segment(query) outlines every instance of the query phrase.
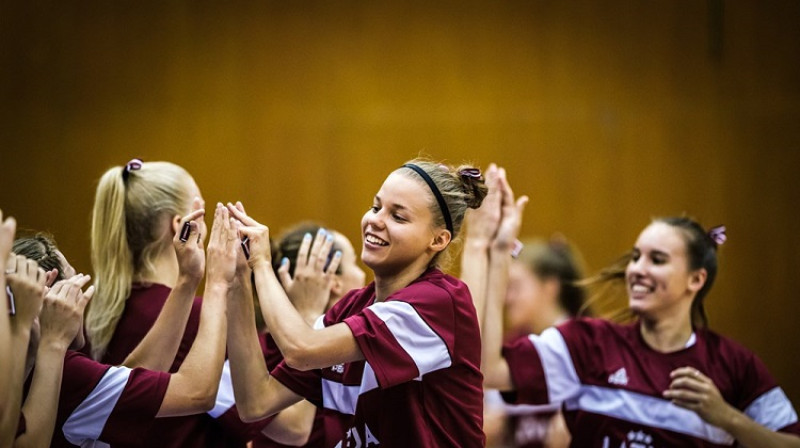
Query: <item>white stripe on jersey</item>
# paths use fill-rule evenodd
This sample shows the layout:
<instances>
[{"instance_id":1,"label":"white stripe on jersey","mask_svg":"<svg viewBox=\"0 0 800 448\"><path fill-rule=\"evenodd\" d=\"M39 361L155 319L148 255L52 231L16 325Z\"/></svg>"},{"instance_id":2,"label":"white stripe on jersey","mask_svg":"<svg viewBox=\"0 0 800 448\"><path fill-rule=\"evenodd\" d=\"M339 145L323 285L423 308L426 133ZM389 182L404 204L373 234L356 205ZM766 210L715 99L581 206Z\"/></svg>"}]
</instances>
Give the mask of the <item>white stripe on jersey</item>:
<instances>
[{"instance_id":1,"label":"white stripe on jersey","mask_svg":"<svg viewBox=\"0 0 800 448\"><path fill-rule=\"evenodd\" d=\"M774 431L785 427L798 421L798 417L790 401L783 391L780 387L776 387L764 393L751 403L745 410L745 414L758 423Z\"/></svg>"},{"instance_id":2,"label":"white stripe on jersey","mask_svg":"<svg viewBox=\"0 0 800 448\"><path fill-rule=\"evenodd\" d=\"M230 363L228 359L224 362L214 408L207 413L212 417L217 418L221 416L235 404L234 394L230 369Z\"/></svg>"},{"instance_id":3,"label":"white stripe on jersey","mask_svg":"<svg viewBox=\"0 0 800 448\"><path fill-rule=\"evenodd\" d=\"M324 321L324 319L325 315L323 314L318 317L315 321L313 327L313 329L318 330L324 328L325 328Z\"/></svg>"},{"instance_id":4,"label":"white stripe on jersey","mask_svg":"<svg viewBox=\"0 0 800 448\"><path fill-rule=\"evenodd\" d=\"M414 361L419 372L420 377L430 372L449 367L452 363L447 346L435 331L421 318L412 305L403 301L379 302L368 307L374 314L384 322L398 343L403 349Z\"/></svg>"},{"instance_id":5,"label":"white stripe on jersey","mask_svg":"<svg viewBox=\"0 0 800 448\"><path fill-rule=\"evenodd\" d=\"M364 368L360 385L347 386L340 383L322 378L323 403L323 407L334 410L341 413L351 415L355 415L359 395L379 387L375 373L368 362L364 362Z\"/></svg>"},{"instance_id":6,"label":"white stripe on jersey","mask_svg":"<svg viewBox=\"0 0 800 448\"><path fill-rule=\"evenodd\" d=\"M62 430L67 441L75 445L83 445L99 438L108 419L124 390L131 373L130 368L112 366L106 372L92 391L74 410L63 425Z\"/></svg>"},{"instance_id":7,"label":"white stripe on jersey","mask_svg":"<svg viewBox=\"0 0 800 448\"><path fill-rule=\"evenodd\" d=\"M560 332L556 328L552 327L545 330L539 336L531 334L529 338L538 352L545 374L549 403L560 403L574 396L580 391L581 383L579 379L570 354L564 339Z\"/></svg>"},{"instance_id":8,"label":"white stripe on jersey","mask_svg":"<svg viewBox=\"0 0 800 448\"><path fill-rule=\"evenodd\" d=\"M608 416L654 428L658 428L688 435L718 444L729 445L734 444L734 438L723 430L704 421L693 411L679 407L666 400L621 389L584 385L581 389L580 395L565 402L565 408L570 411L579 409L587 412Z\"/></svg>"}]
</instances>

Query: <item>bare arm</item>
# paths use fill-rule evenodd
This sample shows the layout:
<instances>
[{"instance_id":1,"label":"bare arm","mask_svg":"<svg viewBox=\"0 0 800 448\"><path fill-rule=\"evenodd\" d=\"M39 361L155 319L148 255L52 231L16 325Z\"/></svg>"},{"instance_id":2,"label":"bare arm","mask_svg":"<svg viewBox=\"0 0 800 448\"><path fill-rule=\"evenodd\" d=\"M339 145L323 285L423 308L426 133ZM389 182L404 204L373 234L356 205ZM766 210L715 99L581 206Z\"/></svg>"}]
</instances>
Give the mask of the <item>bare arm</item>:
<instances>
[{"instance_id":1,"label":"bare arm","mask_svg":"<svg viewBox=\"0 0 800 448\"><path fill-rule=\"evenodd\" d=\"M12 247L16 226L16 221L12 218L8 218L4 221L3 219L2 210L0 210L0 361L4 365L10 365L11 359L11 327L8 304L6 294L6 261ZM0 369L0 422L2 422L9 402L8 397L8 390L10 386L10 368Z\"/></svg>"},{"instance_id":2,"label":"bare arm","mask_svg":"<svg viewBox=\"0 0 800 448\"><path fill-rule=\"evenodd\" d=\"M296 446L305 446L307 443L312 431L317 408L308 401L303 400L283 410L263 429L262 433L274 441L285 445Z\"/></svg>"},{"instance_id":3,"label":"bare arm","mask_svg":"<svg viewBox=\"0 0 800 448\"><path fill-rule=\"evenodd\" d=\"M465 218L466 224L465 241L462 253L461 266L461 278L468 286L476 309L479 325L482 330L484 323L484 316L486 305L486 299L489 264L489 249L496 234L500 219L500 201L502 197L498 182L498 173L496 165L491 164L486 173L485 180L489 191L480 208L467 210Z\"/></svg>"},{"instance_id":4,"label":"bare arm","mask_svg":"<svg viewBox=\"0 0 800 448\"><path fill-rule=\"evenodd\" d=\"M226 303L229 286L234 279L235 271L235 260L238 243L234 226L230 219L226 210L218 204L208 247L207 280L197 336L186 358L177 372L172 375L164 398L158 413L158 417L185 415L206 412L213 408L219 384L225 353L227 319L226 318Z\"/></svg>"},{"instance_id":5,"label":"bare arm","mask_svg":"<svg viewBox=\"0 0 800 448\"><path fill-rule=\"evenodd\" d=\"M245 421L254 421L273 414L301 400L300 396L292 392L269 375L258 341L253 300L246 287L236 290L241 293L231 295L228 311L228 351L235 398L240 417Z\"/></svg>"},{"instance_id":6,"label":"bare arm","mask_svg":"<svg viewBox=\"0 0 800 448\"><path fill-rule=\"evenodd\" d=\"M482 335L482 368L484 375L484 386L504 390L509 390L513 388L508 364L502 356L503 332L503 313L504 303L508 282L508 272L511 259L511 251L520 229L523 211L528 199L524 196L515 201L514 194L505 177L505 170L499 169L499 187L502 191L501 212L501 221L490 251L486 311L484 331Z\"/></svg>"},{"instance_id":7,"label":"bare arm","mask_svg":"<svg viewBox=\"0 0 800 448\"><path fill-rule=\"evenodd\" d=\"M180 226L188 223L191 230L186 241L181 241L181 231L176 232L173 241L179 265L179 277L175 286L171 291L155 323L136 347L121 364L128 367L141 367L157 371L168 371L173 362L181 341L191 310L196 290L202 278L205 265L204 243L205 229L203 222L204 211L199 200L195 200L195 211L181 219Z\"/></svg>"},{"instance_id":8,"label":"bare arm","mask_svg":"<svg viewBox=\"0 0 800 448\"><path fill-rule=\"evenodd\" d=\"M745 414L724 401L718 389L711 379L702 373L691 367L683 367L671 372L672 381L669 389L663 393L664 397L671 400L674 404L694 411L705 421L724 430L732 435L742 447L756 448L800 447L800 436L772 431L753 420Z\"/></svg>"},{"instance_id":9,"label":"bare arm","mask_svg":"<svg viewBox=\"0 0 800 448\"><path fill-rule=\"evenodd\" d=\"M23 387L26 375L25 371L26 361L33 323L39 312L43 300L46 275L34 261L12 254L6 263L7 275L6 279L15 297L17 314L11 318L11 337L12 349L10 367L10 377L5 410L0 421L0 446L12 446L18 424Z\"/></svg>"},{"instance_id":10,"label":"bare arm","mask_svg":"<svg viewBox=\"0 0 800 448\"><path fill-rule=\"evenodd\" d=\"M46 294L40 315L41 337L36 357L36 366L29 393L22 408L26 421L26 432L18 437L14 443L14 448L31 447L46 447L50 445L58 407L53 404L58 402L61 385L64 358L66 351L81 329L83 310L95 291L92 285L85 293L81 290L89 281L91 277L80 274L58 283Z\"/></svg>"}]
</instances>

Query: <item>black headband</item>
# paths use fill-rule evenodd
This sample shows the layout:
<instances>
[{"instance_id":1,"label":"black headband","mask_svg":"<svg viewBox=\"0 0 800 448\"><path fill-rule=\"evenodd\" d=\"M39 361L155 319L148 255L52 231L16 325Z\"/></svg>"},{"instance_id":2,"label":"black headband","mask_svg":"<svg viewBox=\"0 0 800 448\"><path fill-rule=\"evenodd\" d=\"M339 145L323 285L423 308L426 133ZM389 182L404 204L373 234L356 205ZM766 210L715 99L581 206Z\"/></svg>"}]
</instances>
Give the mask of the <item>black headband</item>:
<instances>
[{"instance_id":1,"label":"black headband","mask_svg":"<svg viewBox=\"0 0 800 448\"><path fill-rule=\"evenodd\" d=\"M454 237L454 232L449 210L443 196L442 195L434 182L431 178L423 169L416 165L411 163L403 165L403 167L409 168L415 171L428 185L435 197L442 212L447 230L451 233L451 237Z\"/></svg>"}]
</instances>

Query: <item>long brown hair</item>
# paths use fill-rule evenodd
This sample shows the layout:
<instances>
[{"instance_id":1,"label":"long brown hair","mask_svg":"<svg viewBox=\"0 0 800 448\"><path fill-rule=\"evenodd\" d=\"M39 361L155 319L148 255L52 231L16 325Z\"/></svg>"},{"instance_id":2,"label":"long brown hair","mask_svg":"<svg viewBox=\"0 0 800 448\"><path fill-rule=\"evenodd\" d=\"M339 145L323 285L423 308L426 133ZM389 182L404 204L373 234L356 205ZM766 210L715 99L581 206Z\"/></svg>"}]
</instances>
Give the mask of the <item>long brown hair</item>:
<instances>
[{"instance_id":1,"label":"long brown hair","mask_svg":"<svg viewBox=\"0 0 800 448\"><path fill-rule=\"evenodd\" d=\"M717 255L718 244L697 221L687 216L655 218L651 223L664 223L678 230L686 246L690 270L706 269L707 275L704 284L694 297L691 308L691 318L694 326L708 327L708 320L704 307L704 301L715 280L718 266ZM586 306L613 308L618 302L620 297L625 297L626 292L625 277L626 268L631 260L631 254L627 253L595 275L584 280L580 283L593 291ZM611 320L620 321L633 319L633 314L626 306L623 310L618 306L605 316Z\"/></svg>"}]
</instances>

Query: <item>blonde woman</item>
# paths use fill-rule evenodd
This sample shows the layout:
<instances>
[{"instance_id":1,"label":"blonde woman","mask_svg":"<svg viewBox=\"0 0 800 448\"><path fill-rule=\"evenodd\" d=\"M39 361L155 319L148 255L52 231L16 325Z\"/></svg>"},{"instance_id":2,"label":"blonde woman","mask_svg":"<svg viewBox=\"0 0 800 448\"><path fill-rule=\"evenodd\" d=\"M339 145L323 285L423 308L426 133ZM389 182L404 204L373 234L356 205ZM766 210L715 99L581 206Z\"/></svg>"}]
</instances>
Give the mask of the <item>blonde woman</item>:
<instances>
[{"instance_id":1,"label":"blonde woman","mask_svg":"<svg viewBox=\"0 0 800 448\"><path fill-rule=\"evenodd\" d=\"M88 308L86 322L92 357L102 362L114 365L122 363L145 337L155 339L159 350L142 354L152 361L144 367L156 370L174 372L181 366L197 335L202 300L194 295L203 275L206 260L203 250L206 229L203 219L203 199L196 182L184 168L169 162L148 162L134 159L123 166L112 167L101 178L98 184L93 213L91 242L96 294ZM156 421L150 434L158 438L145 442L153 445L181 447L241 447L258 432L258 424L244 425L236 415L228 370L225 366L215 407L207 414ZM155 332L147 332L162 312L172 318Z\"/></svg>"}]
</instances>

